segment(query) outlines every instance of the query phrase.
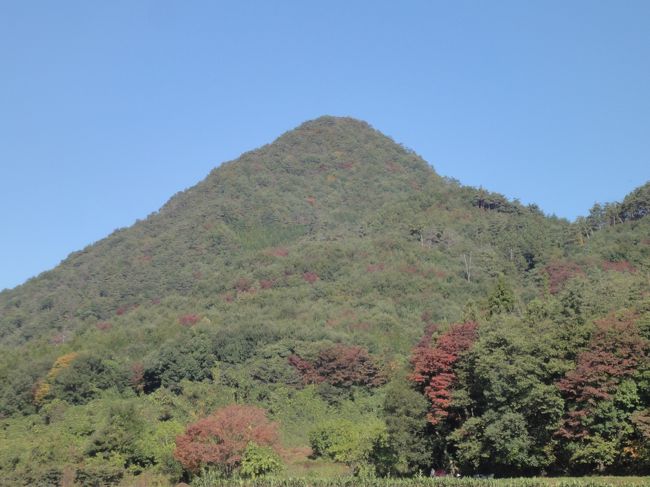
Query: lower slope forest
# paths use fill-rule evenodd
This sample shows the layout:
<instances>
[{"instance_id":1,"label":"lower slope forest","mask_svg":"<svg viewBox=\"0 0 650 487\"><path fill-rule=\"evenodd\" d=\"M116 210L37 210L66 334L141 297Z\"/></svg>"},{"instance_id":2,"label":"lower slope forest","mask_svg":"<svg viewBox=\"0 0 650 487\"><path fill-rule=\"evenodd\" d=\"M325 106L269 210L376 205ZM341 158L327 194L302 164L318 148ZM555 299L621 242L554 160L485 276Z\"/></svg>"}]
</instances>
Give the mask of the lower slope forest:
<instances>
[{"instance_id":1,"label":"lower slope forest","mask_svg":"<svg viewBox=\"0 0 650 487\"><path fill-rule=\"evenodd\" d=\"M551 479L570 476L649 476L650 472L650 182L618 202L594 205L588 215L571 223L486 190L467 187L439 175L414 152L399 145L359 120L323 116L279 137L276 141L219 167L198 185L174 196L160 211L70 256L57 267L0 296L0 485L19 485L228 485L236 479L250 479L262 485L373 485L371 479L420 477L411 485L470 485L451 479L422 479L431 476L553 477L507 485L642 485L645 479L606 484ZM319 480L290 483L292 476ZM481 485L506 485L485 479Z\"/></svg>"}]
</instances>

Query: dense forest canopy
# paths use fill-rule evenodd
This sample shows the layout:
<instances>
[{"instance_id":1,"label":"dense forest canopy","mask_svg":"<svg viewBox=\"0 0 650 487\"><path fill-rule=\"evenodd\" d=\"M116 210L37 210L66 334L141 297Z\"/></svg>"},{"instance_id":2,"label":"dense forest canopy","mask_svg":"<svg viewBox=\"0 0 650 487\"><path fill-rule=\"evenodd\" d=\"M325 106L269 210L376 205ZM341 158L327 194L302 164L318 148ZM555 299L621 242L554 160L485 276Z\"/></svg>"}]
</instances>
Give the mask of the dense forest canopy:
<instances>
[{"instance_id":1,"label":"dense forest canopy","mask_svg":"<svg viewBox=\"0 0 650 487\"><path fill-rule=\"evenodd\" d=\"M357 119L324 117L304 124L268 144L214 170L199 184L174 196L160 211L70 256L57 267L0 296L0 476L17 485L79 484L195 481L203 475L242 476L352 473L361 476L411 476L421 472L512 475L650 474L650 181L621 201L594 205L589 215L570 223L481 188L467 187L439 175L417 155Z\"/></svg>"}]
</instances>

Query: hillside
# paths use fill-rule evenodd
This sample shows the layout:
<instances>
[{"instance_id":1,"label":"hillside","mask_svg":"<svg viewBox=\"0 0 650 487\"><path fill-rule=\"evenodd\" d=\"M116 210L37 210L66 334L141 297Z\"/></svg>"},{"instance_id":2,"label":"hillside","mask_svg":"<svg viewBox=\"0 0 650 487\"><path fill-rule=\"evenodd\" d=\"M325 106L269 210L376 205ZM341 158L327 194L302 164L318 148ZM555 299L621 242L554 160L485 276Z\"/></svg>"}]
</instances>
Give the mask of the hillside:
<instances>
[{"instance_id":1,"label":"hillside","mask_svg":"<svg viewBox=\"0 0 650 487\"><path fill-rule=\"evenodd\" d=\"M291 474L319 468L345 468L382 475L408 475L433 468L503 474L650 472L650 373L647 342L650 337L650 182L620 202L595 206L589 215L570 223L485 190L463 186L438 174L421 158L359 120L323 116L282 135L276 141L219 166L195 186L175 195L157 212L68 257L58 267L0 295L0 473L28 484L59 482L67 474L82 483L115 483L136 477L175 480L195 474L174 457L174 440L190 422L230 403L260 405L280 424L281 456ZM341 430L355 430L345 447L335 448ZM305 459L308 446L319 460Z\"/></svg>"},{"instance_id":2,"label":"hillside","mask_svg":"<svg viewBox=\"0 0 650 487\"><path fill-rule=\"evenodd\" d=\"M489 196L438 177L423 160L357 120L325 117L305 124L268 145L221 166L195 187L174 196L159 212L67 258L59 267L1 295L3 342L20 343L48 333L65 332L69 334L95 321L112 318L119 310L171 295L213 295L231 290L234 281L254 271L261 273L260 265L246 266L252 260L263 260L264 250L295 245L318 252L320 247L339 248L349 239L357 246L394 239L397 246L419 239L420 232L430 249L453 256L454 277L460 277L460 254L482 246L495 262L476 270L492 275L505 271L505 256L521 270L524 260L542 259L541 243L532 235L525 236L530 242L512 242L512 259L498 248L497 233L541 226L558 247L567 223L545 219L538 212L510 203L496 195ZM491 197L502 206L487 215L474 201Z\"/></svg>"}]
</instances>

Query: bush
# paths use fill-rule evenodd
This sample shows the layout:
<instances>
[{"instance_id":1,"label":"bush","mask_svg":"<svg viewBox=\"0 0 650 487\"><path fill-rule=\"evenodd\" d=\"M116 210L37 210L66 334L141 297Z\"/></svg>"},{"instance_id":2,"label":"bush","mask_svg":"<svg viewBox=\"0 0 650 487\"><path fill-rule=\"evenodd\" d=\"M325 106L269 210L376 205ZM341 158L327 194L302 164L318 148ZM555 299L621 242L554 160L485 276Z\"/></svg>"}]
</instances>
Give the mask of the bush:
<instances>
[{"instance_id":1,"label":"bush","mask_svg":"<svg viewBox=\"0 0 650 487\"><path fill-rule=\"evenodd\" d=\"M388 437L385 424L377 419L371 419L362 423L344 419L337 419L322 423L310 433L310 443L315 456L322 456L349 465L355 473L374 471L374 465L383 465L388 445Z\"/></svg>"},{"instance_id":2,"label":"bush","mask_svg":"<svg viewBox=\"0 0 650 487\"><path fill-rule=\"evenodd\" d=\"M282 461L279 456L271 447L260 446L252 442L247 446L242 459L240 471L240 476L248 478L255 478L266 475L279 473L283 467Z\"/></svg>"}]
</instances>

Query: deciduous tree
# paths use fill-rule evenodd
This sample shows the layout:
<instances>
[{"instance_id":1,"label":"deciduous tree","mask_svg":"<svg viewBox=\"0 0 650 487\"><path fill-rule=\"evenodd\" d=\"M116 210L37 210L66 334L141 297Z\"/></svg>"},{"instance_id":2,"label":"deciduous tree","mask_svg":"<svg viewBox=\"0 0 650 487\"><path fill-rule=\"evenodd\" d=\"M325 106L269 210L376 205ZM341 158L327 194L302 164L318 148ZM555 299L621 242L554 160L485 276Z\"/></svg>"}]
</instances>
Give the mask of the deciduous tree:
<instances>
[{"instance_id":1,"label":"deciduous tree","mask_svg":"<svg viewBox=\"0 0 650 487\"><path fill-rule=\"evenodd\" d=\"M231 475L240 465L245 451L250 443L254 443L259 446L278 447L278 426L267 419L265 410L254 406L232 404L216 411L209 416L187 426L185 433L177 437L174 456L189 472L197 472L204 467L214 467L220 469L227 475Z\"/></svg>"}]
</instances>

